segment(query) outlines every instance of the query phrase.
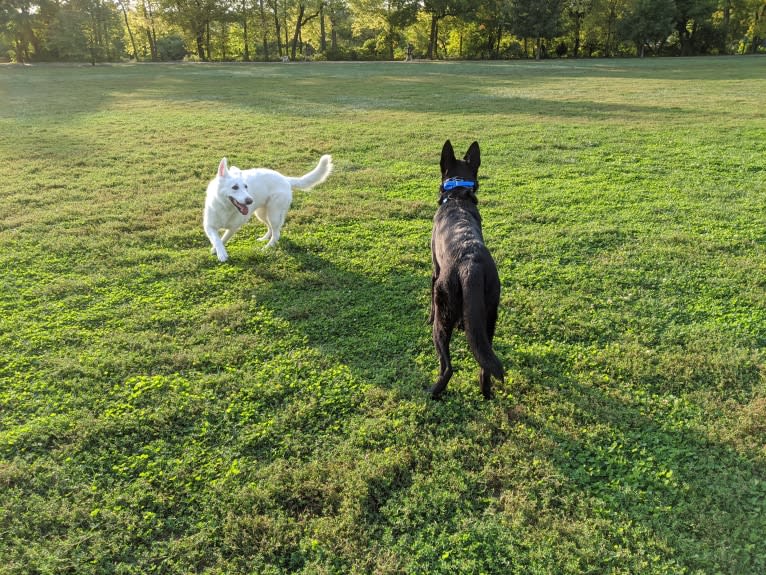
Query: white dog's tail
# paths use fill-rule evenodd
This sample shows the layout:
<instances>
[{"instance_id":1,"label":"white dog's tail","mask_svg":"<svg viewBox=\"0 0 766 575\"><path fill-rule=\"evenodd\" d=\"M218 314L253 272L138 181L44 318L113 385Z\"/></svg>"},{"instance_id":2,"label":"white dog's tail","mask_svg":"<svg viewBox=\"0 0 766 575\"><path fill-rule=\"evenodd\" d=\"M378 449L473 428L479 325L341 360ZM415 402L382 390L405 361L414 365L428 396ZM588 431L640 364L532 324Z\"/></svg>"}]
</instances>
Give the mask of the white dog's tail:
<instances>
[{"instance_id":1,"label":"white dog's tail","mask_svg":"<svg viewBox=\"0 0 766 575\"><path fill-rule=\"evenodd\" d=\"M307 190L315 186L324 182L328 177L332 171L333 167L332 159L331 155L323 155L320 159L318 164L313 170L299 178L289 177L287 178L292 188L296 189Z\"/></svg>"}]
</instances>

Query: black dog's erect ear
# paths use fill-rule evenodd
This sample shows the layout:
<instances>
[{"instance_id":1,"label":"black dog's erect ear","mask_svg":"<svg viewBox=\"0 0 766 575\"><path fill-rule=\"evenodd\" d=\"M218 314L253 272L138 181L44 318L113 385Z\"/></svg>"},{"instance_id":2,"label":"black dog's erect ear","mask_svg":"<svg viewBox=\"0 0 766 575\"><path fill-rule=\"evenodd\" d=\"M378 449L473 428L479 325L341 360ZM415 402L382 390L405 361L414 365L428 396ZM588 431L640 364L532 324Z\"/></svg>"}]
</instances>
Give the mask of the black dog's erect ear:
<instances>
[{"instance_id":1,"label":"black dog's erect ear","mask_svg":"<svg viewBox=\"0 0 766 575\"><path fill-rule=\"evenodd\" d=\"M481 162L480 157L480 150L478 142L474 141L470 146L464 157L464 161L469 164L473 170L476 175Z\"/></svg>"},{"instance_id":2,"label":"black dog's erect ear","mask_svg":"<svg viewBox=\"0 0 766 575\"><path fill-rule=\"evenodd\" d=\"M450 141L451 140L447 140L444 145L442 151L440 164L442 176L445 176L447 171L456 161L454 150Z\"/></svg>"}]
</instances>

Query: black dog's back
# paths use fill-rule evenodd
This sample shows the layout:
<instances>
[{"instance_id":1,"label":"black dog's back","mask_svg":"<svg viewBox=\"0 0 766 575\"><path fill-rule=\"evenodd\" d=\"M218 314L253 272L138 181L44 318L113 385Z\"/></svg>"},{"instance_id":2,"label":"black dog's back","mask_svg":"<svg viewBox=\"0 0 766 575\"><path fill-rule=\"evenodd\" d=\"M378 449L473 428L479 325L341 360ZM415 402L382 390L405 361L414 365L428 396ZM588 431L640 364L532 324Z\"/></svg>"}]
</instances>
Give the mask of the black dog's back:
<instances>
[{"instance_id":1,"label":"black dog's back","mask_svg":"<svg viewBox=\"0 0 766 575\"><path fill-rule=\"evenodd\" d=\"M433 324L433 341L440 359L441 370L439 379L431 390L434 397L438 397L444 390L452 374L449 344L454 327L464 327L470 348L481 368L480 378L482 393L489 398L491 394L491 375L501 380L504 376L503 367L491 348L494 334L500 295L500 281L495 263L483 240L480 215L476 206L478 185L477 177L480 158L478 143L474 142L466 154L464 162L455 158L451 143L447 140L442 151L441 165L443 182L432 234L432 258L433 262L431 319Z\"/></svg>"}]
</instances>

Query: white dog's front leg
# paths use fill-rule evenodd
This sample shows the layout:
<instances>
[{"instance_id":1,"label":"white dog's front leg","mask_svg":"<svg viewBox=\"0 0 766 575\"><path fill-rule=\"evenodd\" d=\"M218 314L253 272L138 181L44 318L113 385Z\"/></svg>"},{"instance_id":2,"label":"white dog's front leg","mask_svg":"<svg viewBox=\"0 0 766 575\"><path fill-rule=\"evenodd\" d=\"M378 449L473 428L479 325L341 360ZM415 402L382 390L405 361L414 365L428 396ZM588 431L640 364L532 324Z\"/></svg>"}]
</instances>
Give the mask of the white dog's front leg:
<instances>
[{"instance_id":1,"label":"white dog's front leg","mask_svg":"<svg viewBox=\"0 0 766 575\"><path fill-rule=\"evenodd\" d=\"M206 227L205 232L212 245L211 253L215 253L220 262L224 262L228 260L228 255L224 245L224 242L219 235L217 229Z\"/></svg>"},{"instance_id":2,"label":"white dog's front leg","mask_svg":"<svg viewBox=\"0 0 766 575\"><path fill-rule=\"evenodd\" d=\"M235 229L231 229L231 228L226 230L221 238L221 243L225 245L228 241L234 234L237 230L239 228Z\"/></svg>"}]
</instances>

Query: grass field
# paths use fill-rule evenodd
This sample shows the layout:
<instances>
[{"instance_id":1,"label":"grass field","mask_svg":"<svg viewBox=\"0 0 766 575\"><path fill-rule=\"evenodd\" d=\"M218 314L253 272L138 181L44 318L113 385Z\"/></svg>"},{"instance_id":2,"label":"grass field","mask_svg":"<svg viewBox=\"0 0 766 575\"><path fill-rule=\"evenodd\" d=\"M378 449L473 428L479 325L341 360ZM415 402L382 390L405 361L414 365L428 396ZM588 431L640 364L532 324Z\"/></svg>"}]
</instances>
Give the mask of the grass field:
<instances>
[{"instance_id":1,"label":"grass field","mask_svg":"<svg viewBox=\"0 0 766 575\"><path fill-rule=\"evenodd\" d=\"M763 574L766 562L766 58L726 58L423 64L156 65L0 67L0 574L310 574ZM439 152L448 137L460 153L476 138L482 146L480 205L486 240L497 261L504 289L495 348L508 372L493 401L482 401L475 364L460 333L452 344L457 370L443 401L433 402L424 393L439 371L428 324L431 219L436 208ZM229 242L229 263L218 264L200 227L204 190L223 155L240 167L266 165L296 176L308 171L323 153L333 154L337 171L323 187L296 195L278 248L264 253L256 239L264 229L252 223Z\"/></svg>"}]
</instances>

